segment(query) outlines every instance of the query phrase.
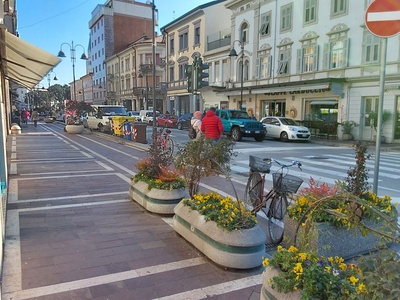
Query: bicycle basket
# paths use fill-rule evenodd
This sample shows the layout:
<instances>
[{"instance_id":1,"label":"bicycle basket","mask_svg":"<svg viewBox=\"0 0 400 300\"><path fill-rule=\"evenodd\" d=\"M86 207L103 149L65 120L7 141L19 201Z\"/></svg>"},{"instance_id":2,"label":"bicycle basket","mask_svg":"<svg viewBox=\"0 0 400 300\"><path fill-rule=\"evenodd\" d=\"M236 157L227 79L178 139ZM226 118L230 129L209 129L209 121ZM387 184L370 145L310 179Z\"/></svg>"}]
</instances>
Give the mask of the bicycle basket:
<instances>
[{"instance_id":1,"label":"bicycle basket","mask_svg":"<svg viewBox=\"0 0 400 300\"><path fill-rule=\"evenodd\" d=\"M262 158L250 155L249 158L249 164L250 168L253 172L268 173L270 172L270 170L272 163L271 159L266 159L266 160Z\"/></svg>"},{"instance_id":2,"label":"bicycle basket","mask_svg":"<svg viewBox=\"0 0 400 300\"><path fill-rule=\"evenodd\" d=\"M287 175L283 176L281 184L281 186L280 187L278 183L279 179L281 173L274 173L273 175L272 173L273 179L273 188L285 193L296 193L300 187L303 182L301 178L287 174Z\"/></svg>"}]
</instances>

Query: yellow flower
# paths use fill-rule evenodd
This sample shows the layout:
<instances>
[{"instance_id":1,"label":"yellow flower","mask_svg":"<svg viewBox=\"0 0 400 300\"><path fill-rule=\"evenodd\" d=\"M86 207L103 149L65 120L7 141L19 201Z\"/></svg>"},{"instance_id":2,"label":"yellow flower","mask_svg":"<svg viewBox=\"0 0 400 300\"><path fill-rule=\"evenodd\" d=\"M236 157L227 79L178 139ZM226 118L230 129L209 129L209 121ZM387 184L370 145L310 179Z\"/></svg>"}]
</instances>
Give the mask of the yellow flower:
<instances>
[{"instance_id":1,"label":"yellow flower","mask_svg":"<svg viewBox=\"0 0 400 300\"><path fill-rule=\"evenodd\" d=\"M298 256L300 261L303 261L307 259L307 257L306 253L298 253L297 256Z\"/></svg>"},{"instance_id":2,"label":"yellow flower","mask_svg":"<svg viewBox=\"0 0 400 300\"><path fill-rule=\"evenodd\" d=\"M367 293L367 290L365 284L361 283L362 284L358 285L357 290L357 292L362 293Z\"/></svg>"},{"instance_id":3,"label":"yellow flower","mask_svg":"<svg viewBox=\"0 0 400 300\"><path fill-rule=\"evenodd\" d=\"M277 248L277 251L280 252L283 248L283 247L279 245Z\"/></svg>"},{"instance_id":4,"label":"yellow flower","mask_svg":"<svg viewBox=\"0 0 400 300\"><path fill-rule=\"evenodd\" d=\"M303 273L303 271L302 264L300 263L296 263L296 265L293 270L295 272L293 273L299 274Z\"/></svg>"},{"instance_id":5,"label":"yellow flower","mask_svg":"<svg viewBox=\"0 0 400 300\"><path fill-rule=\"evenodd\" d=\"M265 267L269 265L270 263L269 259L267 258L266 257L263 261L263 266Z\"/></svg>"},{"instance_id":6,"label":"yellow flower","mask_svg":"<svg viewBox=\"0 0 400 300\"><path fill-rule=\"evenodd\" d=\"M294 246L290 246L288 250L288 252L296 252L299 250Z\"/></svg>"},{"instance_id":7,"label":"yellow flower","mask_svg":"<svg viewBox=\"0 0 400 300\"><path fill-rule=\"evenodd\" d=\"M349 280L353 286L357 285L355 284L360 280L354 276L351 276L349 279Z\"/></svg>"}]
</instances>

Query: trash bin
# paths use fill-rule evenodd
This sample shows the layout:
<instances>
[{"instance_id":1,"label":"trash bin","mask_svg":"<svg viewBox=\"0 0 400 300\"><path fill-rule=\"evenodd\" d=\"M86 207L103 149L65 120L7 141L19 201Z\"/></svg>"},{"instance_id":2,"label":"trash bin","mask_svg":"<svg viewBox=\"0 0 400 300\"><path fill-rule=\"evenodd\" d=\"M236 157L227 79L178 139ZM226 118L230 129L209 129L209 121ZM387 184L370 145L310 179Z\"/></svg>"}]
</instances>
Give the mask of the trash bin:
<instances>
[{"instance_id":1,"label":"trash bin","mask_svg":"<svg viewBox=\"0 0 400 300\"><path fill-rule=\"evenodd\" d=\"M128 140L132 140L132 123L127 121L123 123L123 138Z\"/></svg>"},{"instance_id":2,"label":"trash bin","mask_svg":"<svg viewBox=\"0 0 400 300\"><path fill-rule=\"evenodd\" d=\"M112 134L115 134L113 135L123 137L124 133L123 123L126 122L132 122L136 120L136 118L135 117L127 116L113 116L111 119L111 124Z\"/></svg>"},{"instance_id":3,"label":"trash bin","mask_svg":"<svg viewBox=\"0 0 400 300\"><path fill-rule=\"evenodd\" d=\"M146 132L147 124L145 123L138 123L134 122L136 123L132 123L132 139L133 141L145 144L147 144L147 139Z\"/></svg>"}]
</instances>

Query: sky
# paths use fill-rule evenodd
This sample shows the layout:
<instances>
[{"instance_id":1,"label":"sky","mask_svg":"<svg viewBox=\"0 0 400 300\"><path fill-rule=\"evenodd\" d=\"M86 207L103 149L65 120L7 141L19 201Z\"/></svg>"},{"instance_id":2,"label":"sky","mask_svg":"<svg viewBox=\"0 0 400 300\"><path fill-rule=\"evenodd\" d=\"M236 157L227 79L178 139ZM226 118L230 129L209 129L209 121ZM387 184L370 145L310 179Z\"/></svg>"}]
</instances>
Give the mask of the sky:
<instances>
[{"instance_id":1,"label":"sky","mask_svg":"<svg viewBox=\"0 0 400 300\"><path fill-rule=\"evenodd\" d=\"M89 31L88 24L91 18L91 13L98 4L104 4L106 0L74 0L70 1L52 0L17 0L17 29L20 38L56 56L60 50L61 44L66 43L71 44L73 40L74 46L79 44L84 47L87 55L87 51L89 40ZM153 0L158 11L158 20L159 26L155 29L160 33L160 28L181 16L192 9L202 4L210 2L212 0ZM65 44L62 48L66 56L50 73L50 85L59 84L63 85L68 84L73 81L73 71L70 53L70 48ZM86 74L86 61L79 59L83 51L82 47L76 46L75 76L76 80ZM39 83L39 87L49 87L48 77L47 76ZM136 2L146 2L146 0L137 0ZM55 76L59 79L56 81L53 80Z\"/></svg>"}]
</instances>

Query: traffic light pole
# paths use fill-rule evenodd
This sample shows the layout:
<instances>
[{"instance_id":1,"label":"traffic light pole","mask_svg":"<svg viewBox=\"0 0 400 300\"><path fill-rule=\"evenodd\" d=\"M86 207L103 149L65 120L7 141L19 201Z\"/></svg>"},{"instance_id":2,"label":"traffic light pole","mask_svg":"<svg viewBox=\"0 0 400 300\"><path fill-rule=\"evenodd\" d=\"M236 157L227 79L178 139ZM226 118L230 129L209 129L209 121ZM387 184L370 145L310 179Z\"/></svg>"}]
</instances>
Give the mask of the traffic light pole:
<instances>
[{"instance_id":1,"label":"traffic light pole","mask_svg":"<svg viewBox=\"0 0 400 300\"><path fill-rule=\"evenodd\" d=\"M193 94L193 97L195 110L200 110L200 107L198 91L201 87L208 86L208 81L203 81L204 78L208 78L209 76L207 72L203 72L204 70L208 70L209 68L208 64L203 64L201 57L195 57L192 65L186 65L185 69L186 73L187 83L187 88L188 92Z\"/></svg>"}]
</instances>

